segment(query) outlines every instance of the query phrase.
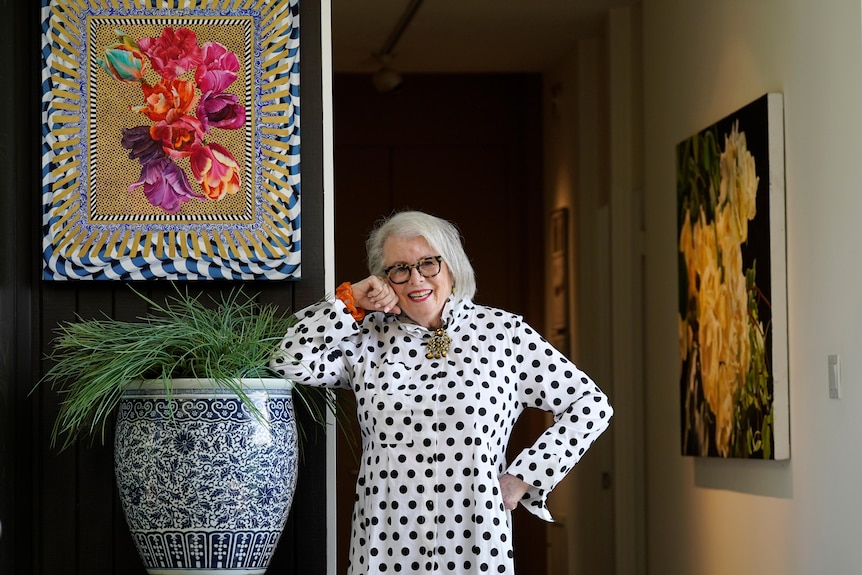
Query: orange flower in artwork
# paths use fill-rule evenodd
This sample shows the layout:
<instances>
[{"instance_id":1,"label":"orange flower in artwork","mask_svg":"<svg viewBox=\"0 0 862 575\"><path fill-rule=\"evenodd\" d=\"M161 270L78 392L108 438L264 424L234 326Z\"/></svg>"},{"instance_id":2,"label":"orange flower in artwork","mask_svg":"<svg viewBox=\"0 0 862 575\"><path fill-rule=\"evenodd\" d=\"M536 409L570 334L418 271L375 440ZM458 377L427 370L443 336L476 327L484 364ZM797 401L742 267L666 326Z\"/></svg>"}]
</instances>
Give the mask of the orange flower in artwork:
<instances>
[{"instance_id":1,"label":"orange flower in artwork","mask_svg":"<svg viewBox=\"0 0 862 575\"><path fill-rule=\"evenodd\" d=\"M151 87L145 83L141 85L146 104L138 106L130 106L131 110L143 113L150 119L156 122L163 120L170 123L194 109L201 97L196 91L196 84L192 81L177 79L170 81L163 79Z\"/></svg>"},{"instance_id":2,"label":"orange flower in artwork","mask_svg":"<svg viewBox=\"0 0 862 575\"><path fill-rule=\"evenodd\" d=\"M239 166L230 153L222 146L216 143L210 144L196 148L190 159L191 168L197 181L202 187L204 192L210 199L219 200L227 194L234 194L240 189Z\"/></svg>"},{"instance_id":3,"label":"orange flower in artwork","mask_svg":"<svg viewBox=\"0 0 862 575\"><path fill-rule=\"evenodd\" d=\"M204 133L201 124L196 118L189 116L182 116L169 123L163 119L150 128L150 134L153 139L161 142L164 152L172 158L177 159L190 156L202 144Z\"/></svg>"}]
</instances>

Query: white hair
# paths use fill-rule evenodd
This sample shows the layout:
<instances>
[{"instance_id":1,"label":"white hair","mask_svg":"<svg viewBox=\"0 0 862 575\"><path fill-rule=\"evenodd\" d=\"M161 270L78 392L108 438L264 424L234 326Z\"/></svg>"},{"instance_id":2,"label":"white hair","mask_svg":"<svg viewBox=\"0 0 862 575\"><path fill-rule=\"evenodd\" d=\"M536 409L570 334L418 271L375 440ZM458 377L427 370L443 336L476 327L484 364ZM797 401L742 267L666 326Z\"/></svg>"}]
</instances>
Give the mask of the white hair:
<instances>
[{"instance_id":1,"label":"white hair","mask_svg":"<svg viewBox=\"0 0 862 575\"><path fill-rule=\"evenodd\" d=\"M475 272L464 250L461 235L456 226L448 221L420 211L402 211L381 220L375 225L366 242L366 248L369 273L383 277L385 264L383 250L385 242L391 237L404 238L422 237L442 256L451 273L454 284L453 293L460 299L472 300L476 290Z\"/></svg>"}]
</instances>

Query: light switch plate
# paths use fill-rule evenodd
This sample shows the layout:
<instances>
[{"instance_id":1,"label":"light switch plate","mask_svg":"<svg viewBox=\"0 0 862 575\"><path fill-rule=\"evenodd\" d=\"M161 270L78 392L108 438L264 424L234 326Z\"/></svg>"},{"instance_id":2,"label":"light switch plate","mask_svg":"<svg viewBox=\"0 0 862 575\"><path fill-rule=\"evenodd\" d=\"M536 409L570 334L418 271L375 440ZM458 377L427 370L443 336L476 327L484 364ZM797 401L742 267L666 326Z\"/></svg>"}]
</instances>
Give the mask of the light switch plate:
<instances>
[{"instance_id":1,"label":"light switch plate","mask_svg":"<svg viewBox=\"0 0 862 575\"><path fill-rule=\"evenodd\" d=\"M839 358L837 354L828 355L829 383L829 397L832 399L841 399L840 367Z\"/></svg>"}]
</instances>

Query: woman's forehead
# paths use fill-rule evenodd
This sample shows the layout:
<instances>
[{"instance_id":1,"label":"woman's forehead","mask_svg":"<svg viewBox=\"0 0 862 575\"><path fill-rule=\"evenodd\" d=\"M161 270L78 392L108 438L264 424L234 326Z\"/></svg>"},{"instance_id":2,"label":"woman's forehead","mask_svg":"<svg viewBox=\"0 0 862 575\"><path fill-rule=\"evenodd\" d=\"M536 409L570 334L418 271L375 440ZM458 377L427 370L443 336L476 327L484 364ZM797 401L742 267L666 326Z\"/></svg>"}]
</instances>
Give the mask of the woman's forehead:
<instances>
[{"instance_id":1,"label":"woman's forehead","mask_svg":"<svg viewBox=\"0 0 862 575\"><path fill-rule=\"evenodd\" d=\"M392 236L385 241L383 248L384 258L388 264L393 261L414 261L433 254L431 246L423 236L404 237Z\"/></svg>"}]
</instances>

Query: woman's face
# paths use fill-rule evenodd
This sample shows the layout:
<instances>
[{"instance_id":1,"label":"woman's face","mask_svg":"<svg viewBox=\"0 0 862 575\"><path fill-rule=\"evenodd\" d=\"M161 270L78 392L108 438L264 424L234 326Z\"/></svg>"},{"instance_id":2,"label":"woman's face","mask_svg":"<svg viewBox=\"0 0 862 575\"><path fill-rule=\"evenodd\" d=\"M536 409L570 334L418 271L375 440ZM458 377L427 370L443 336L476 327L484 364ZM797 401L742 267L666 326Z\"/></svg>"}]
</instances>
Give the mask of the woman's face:
<instances>
[{"instance_id":1,"label":"woman's face","mask_svg":"<svg viewBox=\"0 0 862 575\"><path fill-rule=\"evenodd\" d=\"M402 311L415 322L427 328L437 328L442 326L441 316L444 306L453 289L453 280L445 259L441 264L440 272L434 277L423 277L416 268L411 268L409 279L403 284L394 284L389 280L389 284L398 296L398 302ZM383 247L385 268L399 263L414 266L420 259L441 255L430 247L423 236L409 238L393 237L386 240Z\"/></svg>"}]
</instances>

